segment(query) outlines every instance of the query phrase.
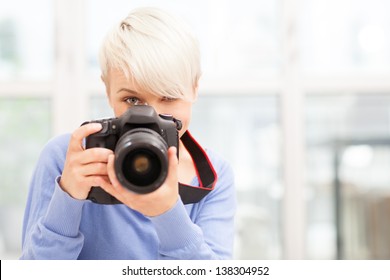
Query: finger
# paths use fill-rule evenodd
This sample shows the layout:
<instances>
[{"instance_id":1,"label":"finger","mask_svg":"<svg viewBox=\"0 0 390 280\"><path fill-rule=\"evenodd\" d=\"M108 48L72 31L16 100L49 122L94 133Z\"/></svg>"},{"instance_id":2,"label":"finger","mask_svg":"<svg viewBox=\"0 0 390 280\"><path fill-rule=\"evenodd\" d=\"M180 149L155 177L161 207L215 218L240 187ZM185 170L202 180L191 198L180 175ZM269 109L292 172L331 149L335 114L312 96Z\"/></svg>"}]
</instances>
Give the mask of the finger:
<instances>
[{"instance_id":1,"label":"finger","mask_svg":"<svg viewBox=\"0 0 390 280\"><path fill-rule=\"evenodd\" d=\"M122 187L116 176L114 165L115 160L115 156L112 154L113 155L109 155L108 158L107 169L109 178L113 187L119 189Z\"/></svg>"},{"instance_id":2,"label":"finger","mask_svg":"<svg viewBox=\"0 0 390 280\"><path fill-rule=\"evenodd\" d=\"M69 150L74 151L78 151L83 150L83 139L90 135L99 131L102 129L102 125L99 123L90 123L83 125L76 129L71 136L70 142L69 145Z\"/></svg>"},{"instance_id":3,"label":"finger","mask_svg":"<svg viewBox=\"0 0 390 280\"><path fill-rule=\"evenodd\" d=\"M170 147L168 150L168 173L167 182L169 182L169 185L175 185L178 179L178 164L177 151L176 147Z\"/></svg>"},{"instance_id":4,"label":"finger","mask_svg":"<svg viewBox=\"0 0 390 280\"><path fill-rule=\"evenodd\" d=\"M178 168L178 164L177 149L177 148L173 146L168 149L168 160L169 170L171 170L175 172L176 173Z\"/></svg>"},{"instance_id":5,"label":"finger","mask_svg":"<svg viewBox=\"0 0 390 280\"><path fill-rule=\"evenodd\" d=\"M108 174L106 182L100 186L106 191L106 192L115 197L120 201L124 203L125 199L125 195L124 194L126 191L121 185L116 176L115 170L114 167L115 156L110 154L109 159L107 165L107 172Z\"/></svg>"},{"instance_id":6,"label":"finger","mask_svg":"<svg viewBox=\"0 0 390 280\"><path fill-rule=\"evenodd\" d=\"M90 187L91 186L107 186L105 185L109 184L109 180L107 176L101 175L93 175L89 176L86 176L84 180L85 184Z\"/></svg>"},{"instance_id":7,"label":"finger","mask_svg":"<svg viewBox=\"0 0 390 280\"><path fill-rule=\"evenodd\" d=\"M79 155L79 159L81 164L87 164L96 162L107 163L109 155L113 154L113 151L109 149L103 148L89 148L91 149L87 149L84 151Z\"/></svg>"},{"instance_id":8,"label":"finger","mask_svg":"<svg viewBox=\"0 0 390 280\"><path fill-rule=\"evenodd\" d=\"M82 166L79 171L83 176L94 176L98 175L102 176L106 176L108 175L107 170L107 165L106 163L96 162L98 163L93 163Z\"/></svg>"}]
</instances>

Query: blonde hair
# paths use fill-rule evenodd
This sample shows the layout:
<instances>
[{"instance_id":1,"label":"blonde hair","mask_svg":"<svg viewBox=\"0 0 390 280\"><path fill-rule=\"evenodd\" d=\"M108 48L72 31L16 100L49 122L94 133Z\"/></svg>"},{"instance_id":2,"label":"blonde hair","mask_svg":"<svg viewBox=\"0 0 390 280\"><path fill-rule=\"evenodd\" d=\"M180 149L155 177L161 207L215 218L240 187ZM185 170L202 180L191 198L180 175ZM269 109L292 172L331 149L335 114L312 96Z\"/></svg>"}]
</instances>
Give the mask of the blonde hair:
<instances>
[{"instance_id":1,"label":"blonde hair","mask_svg":"<svg viewBox=\"0 0 390 280\"><path fill-rule=\"evenodd\" d=\"M112 69L120 70L129 78L133 78L141 89L159 96L192 100L196 99L193 94L196 90L201 73L199 44L185 24L172 16L156 8L140 8L134 10L108 33L101 47L99 57L103 78L107 77L108 71Z\"/></svg>"}]
</instances>

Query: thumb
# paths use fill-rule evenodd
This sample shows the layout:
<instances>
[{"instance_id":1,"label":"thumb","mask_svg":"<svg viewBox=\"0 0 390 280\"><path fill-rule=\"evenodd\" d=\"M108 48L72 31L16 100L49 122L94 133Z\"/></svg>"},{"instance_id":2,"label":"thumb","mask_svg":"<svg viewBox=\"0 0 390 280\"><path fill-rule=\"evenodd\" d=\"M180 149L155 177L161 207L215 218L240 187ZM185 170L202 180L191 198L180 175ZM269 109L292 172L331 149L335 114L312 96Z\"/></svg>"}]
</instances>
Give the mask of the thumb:
<instances>
[{"instance_id":1,"label":"thumb","mask_svg":"<svg viewBox=\"0 0 390 280\"><path fill-rule=\"evenodd\" d=\"M168 149L168 178L167 178L171 183L173 185L177 185L178 177L178 165L177 148L173 146Z\"/></svg>"},{"instance_id":2,"label":"thumb","mask_svg":"<svg viewBox=\"0 0 390 280\"><path fill-rule=\"evenodd\" d=\"M168 150L168 154L169 168L173 167L173 164L177 169L178 161L177 148L175 146L171 146Z\"/></svg>"}]
</instances>

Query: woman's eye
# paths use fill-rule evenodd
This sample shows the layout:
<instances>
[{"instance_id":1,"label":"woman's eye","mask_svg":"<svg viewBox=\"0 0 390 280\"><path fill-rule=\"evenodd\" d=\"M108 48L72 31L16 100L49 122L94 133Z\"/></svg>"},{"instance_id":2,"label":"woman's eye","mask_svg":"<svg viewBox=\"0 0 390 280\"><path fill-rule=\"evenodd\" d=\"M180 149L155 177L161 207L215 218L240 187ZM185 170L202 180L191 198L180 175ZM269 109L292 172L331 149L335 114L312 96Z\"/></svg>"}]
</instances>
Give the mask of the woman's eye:
<instances>
[{"instance_id":1,"label":"woman's eye","mask_svg":"<svg viewBox=\"0 0 390 280\"><path fill-rule=\"evenodd\" d=\"M125 101L127 103L130 105L140 105L141 101L136 97L128 97L130 98L126 98Z\"/></svg>"},{"instance_id":2,"label":"woman's eye","mask_svg":"<svg viewBox=\"0 0 390 280\"><path fill-rule=\"evenodd\" d=\"M163 97L162 100L168 102L172 102L177 100L177 98L169 97Z\"/></svg>"}]
</instances>

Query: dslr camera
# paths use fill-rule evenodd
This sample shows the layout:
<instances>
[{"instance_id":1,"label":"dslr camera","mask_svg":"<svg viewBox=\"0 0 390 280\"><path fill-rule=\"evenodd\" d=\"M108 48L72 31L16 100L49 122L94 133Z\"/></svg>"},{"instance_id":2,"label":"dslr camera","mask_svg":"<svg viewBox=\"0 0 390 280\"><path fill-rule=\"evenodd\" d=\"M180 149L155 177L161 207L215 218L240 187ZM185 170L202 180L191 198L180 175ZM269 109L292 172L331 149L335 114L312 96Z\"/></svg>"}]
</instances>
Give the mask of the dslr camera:
<instances>
[{"instance_id":1,"label":"dslr camera","mask_svg":"<svg viewBox=\"0 0 390 280\"><path fill-rule=\"evenodd\" d=\"M83 125L92 122L101 123L102 128L99 132L89 135L86 139L85 148L102 147L110 149L115 153L115 159L114 168L119 182L125 187L134 192L144 194L152 192L160 187L166 179L168 172L168 160L167 151L169 147L174 146L178 149L178 132L181 128L181 122L170 115L158 115L152 106L144 105L138 105L128 109L123 115L118 118L95 120L83 123Z\"/></svg>"}]
</instances>

